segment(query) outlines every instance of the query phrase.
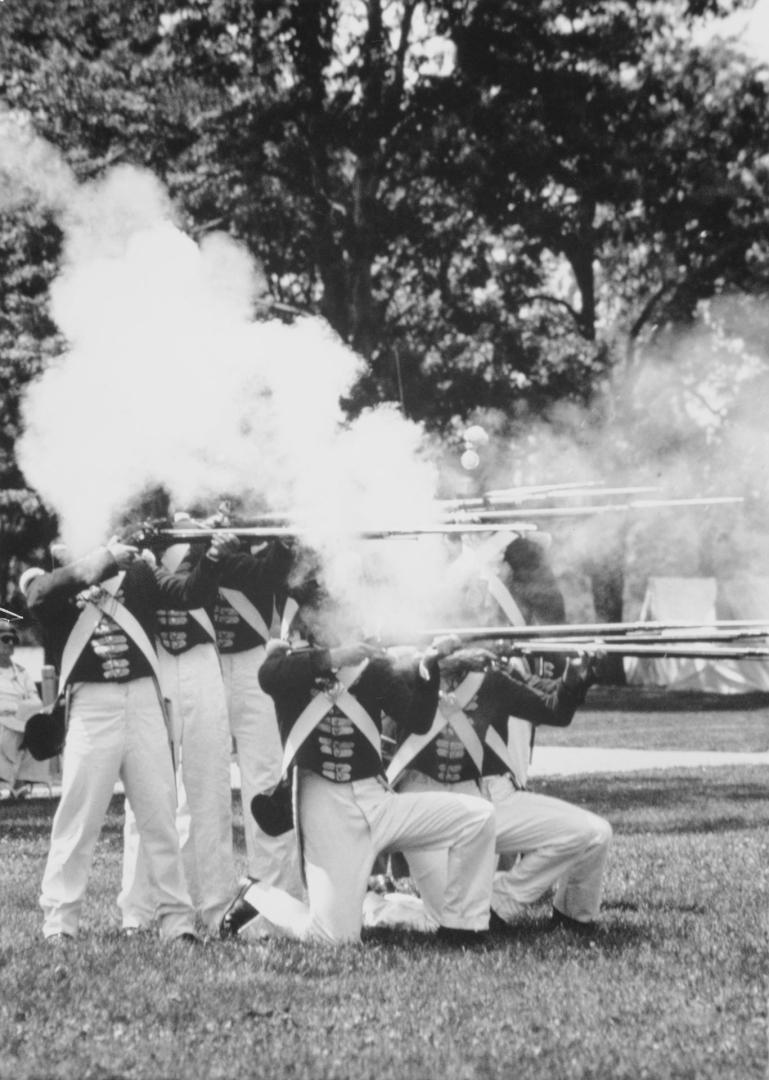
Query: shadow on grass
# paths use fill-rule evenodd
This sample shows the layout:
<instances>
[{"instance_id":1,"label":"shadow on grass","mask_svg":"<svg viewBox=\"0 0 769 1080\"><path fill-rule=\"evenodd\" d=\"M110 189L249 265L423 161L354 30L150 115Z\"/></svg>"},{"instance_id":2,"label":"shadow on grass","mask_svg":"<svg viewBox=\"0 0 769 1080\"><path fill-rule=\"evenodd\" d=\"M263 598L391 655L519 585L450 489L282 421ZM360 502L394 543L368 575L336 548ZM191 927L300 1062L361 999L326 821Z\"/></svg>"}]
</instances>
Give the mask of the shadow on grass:
<instances>
[{"instance_id":1,"label":"shadow on grass","mask_svg":"<svg viewBox=\"0 0 769 1080\"><path fill-rule=\"evenodd\" d=\"M720 694L702 691L675 690L662 687L614 686L596 684L588 692L586 708L595 710L668 713L675 712L702 712L749 711L769 708L769 693L759 691L731 694Z\"/></svg>"},{"instance_id":2,"label":"shadow on grass","mask_svg":"<svg viewBox=\"0 0 769 1080\"><path fill-rule=\"evenodd\" d=\"M640 925L616 923L600 925L595 937L582 936L567 929L553 929L548 920L510 925L507 929L490 931L487 940L482 946L472 947L467 951L481 955L503 952L520 947L528 950L537 948L549 951L555 948L569 947L615 951L633 947L652 938L652 934ZM441 954L455 954L464 951L461 947L444 943L431 934L381 927L364 929L362 935L363 945L396 949L425 950ZM665 910L678 910L668 905ZM637 910L631 906L628 911Z\"/></svg>"},{"instance_id":3,"label":"shadow on grass","mask_svg":"<svg viewBox=\"0 0 769 1080\"><path fill-rule=\"evenodd\" d=\"M703 905L690 903L686 904L674 904L668 900L656 902L646 900L643 904L633 901L617 900L619 901L604 901L601 906L601 910L605 912L613 911L627 913L634 913L642 911L657 910L667 912L674 912L683 914L706 915L708 909Z\"/></svg>"},{"instance_id":4,"label":"shadow on grass","mask_svg":"<svg viewBox=\"0 0 769 1080\"><path fill-rule=\"evenodd\" d=\"M596 775L571 779L561 778L538 782L535 790L587 807L610 820L616 832L630 835L646 833L653 834L719 833L764 830L769 827L768 770L762 766L749 769L726 767L722 769L689 769L614 775Z\"/></svg>"}]
</instances>

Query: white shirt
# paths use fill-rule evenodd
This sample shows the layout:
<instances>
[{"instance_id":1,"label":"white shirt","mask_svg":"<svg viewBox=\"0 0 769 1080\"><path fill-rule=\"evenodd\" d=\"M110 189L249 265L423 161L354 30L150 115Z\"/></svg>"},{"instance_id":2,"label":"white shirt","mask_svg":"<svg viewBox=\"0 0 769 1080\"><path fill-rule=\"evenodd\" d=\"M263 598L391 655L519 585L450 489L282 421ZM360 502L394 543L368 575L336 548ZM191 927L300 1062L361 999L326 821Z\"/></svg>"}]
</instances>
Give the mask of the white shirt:
<instances>
[{"instance_id":1,"label":"white shirt","mask_svg":"<svg viewBox=\"0 0 769 1080\"><path fill-rule=\"evenodd\" d=\"M14 731L23 731L25 724L17 718L18 708L22 701L39 698L34 681L25 668L13 661L9 667L0 667L0 724Z\"/></svg>"}]
</instances>

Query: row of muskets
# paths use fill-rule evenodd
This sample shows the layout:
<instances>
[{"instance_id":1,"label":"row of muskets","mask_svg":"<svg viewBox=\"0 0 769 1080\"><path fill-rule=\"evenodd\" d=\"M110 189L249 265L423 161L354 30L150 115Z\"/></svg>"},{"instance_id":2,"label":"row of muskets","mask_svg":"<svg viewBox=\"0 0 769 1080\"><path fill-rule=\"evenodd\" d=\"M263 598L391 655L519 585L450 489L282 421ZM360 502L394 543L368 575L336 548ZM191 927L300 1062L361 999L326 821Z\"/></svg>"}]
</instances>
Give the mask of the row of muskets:
<instances>
[{"instance_id":1,"label":"row of muskets","mask_svg":"<svg viewBox=\"0 0 769 1080\"><path fill-rule=\"evenodd\" d=\"M415 630L408 635L416 644L451 634L467 644L481 642L499 652L535 657L580 655L586 653L629 657L714 660L769 660L769 620L725 620L709 622L625 622L512 626L434 627ZM355 530L360 539L414 538L429 535L460 536L508 530L518 534L537 532L539 521L612 515L680 508L705 508L743 503L742 496L667 498L653 497L659 490L651 487L605 487L596 482L577 482L490 490L476 497L437 500L428 521L408 528L387 526ZM264 513L244 523L232 524L226 509L210 519L187 526L156 522L144 523L133 536L134 542L160 548L179 543L206 542L222 528L247 542L258 543L277 539L303 541L307 531L289 515Z\"/></svg>"}]
</instances>

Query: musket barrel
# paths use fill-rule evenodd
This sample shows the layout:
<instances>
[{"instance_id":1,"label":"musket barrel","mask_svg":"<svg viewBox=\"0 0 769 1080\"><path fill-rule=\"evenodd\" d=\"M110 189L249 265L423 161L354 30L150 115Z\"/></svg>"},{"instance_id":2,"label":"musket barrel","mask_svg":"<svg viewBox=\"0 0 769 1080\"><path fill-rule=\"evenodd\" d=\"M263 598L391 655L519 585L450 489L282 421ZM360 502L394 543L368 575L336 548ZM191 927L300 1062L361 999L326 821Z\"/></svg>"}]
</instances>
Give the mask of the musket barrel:
<instances>
[{"instance_id":1,"label":"musket barrel","mask_svg":"<svg viewBox=\"0 0 769 1080\"><path fill-rule=\"evenodd\" d=\"M534 509L516 506L489 509L488 498L498 501L498 494L489 493L480 499L448 500L438 504L440 519L408 527L401 526L339 530L339 533L371 539L428 535L459 535L499 531L508 526L515 532L537 531L537 520L564 517L581 517L632 511L684 506L706 506L744 502L743 497L733 496L674 499L640 499L625 503L607 503L584 506L563 506ZM257 518L255 524L232 526L227 529L236 535L257 540L300 538L317 531L279 514L264 514ZM149 541L186 542L204 542L218 530L227 526L206 526L194 528L158 526L147 530ZM645 489L605 489L607 494L612 491L641 491Z\"/></svg>"},{"instance_id":2,"label":"musket barrel","mask_svg":"<svg viewBox=\"0 0 769 1080\"><path fill-rule=\"evenodd\" d=\"M630 657L662 658L679 659L684 658L718 660L769 660L769 647L764 649L749 647L741 648L716 646L708 648L682 644L664 644L606 643L599 640L592 642L575 642L570 640L566 641L520 643L513 645L511 652L524 655L579 655L586 652L599 652L608 655L618 655Z\"/></svg>"},{"instance_id":3,"label":"musket barrel","mask_svg":"<svg viewBox=\"0 0 769 1080\"><path fill-rule=\"evenodd\" d=\"M513 507L505 509L471 508L455 510L455 514L466 512L469 517L483 521L494 521L501 524L514 522L520 519L542 519L597 516L620 513L679 507L698 507L742 503L744 499L738 496L723 496L707 498L650 499L638 499L623 503L599 503L583 506L533 507L523 508Z\"/></svg>"},{"instance_id":4,"label":"musket barrel","mask_svg":"<svg viewBox=\"0 0 769 1080\"><path fill-rule=\"evenodd\" d=\"M305 538L309 535L334 536L348 535L364 539L382 539L400 537L414 537L430 535L463 535L469 533L486 533L499 531L499 526L491 523L476 523L462 524L449 522L441 524L418 525L413 527L384 527L380 529L356 529L322 532L318 534L317 530L304 529L296 525L271 525L240 527L192 528L157 528L148 533L147 542L189 543L206 542L213 536L226 531L240 538L257 540ZM536 531L536 524L520 522L515 525L515 532Z\"/></svg>"},{"instance_id":5,"label":"musket barrel","mask_svg":"<svg viewBox=\"0 0 769 1080\"><path fill-rule=\"evenodd\" d=\"M763 628L736 630L719 630L698 632L676 631L653 634L630 633L625 635L588 635L570 636L567 641L574 643L583 641L592 642L599 640L608 644L668 644L730 642L765 638L769 637L769 626ZM564 639L555 636L544 639L540 638L536 639L538 643L550 643Z\"/></svg>"},{"instance_id":6,"label":"musket barrel","mask_svg":"<svg viewBox=\"0 0 769 1080\"><path fill-rule=\"evenodd\" d=\"M471 507L481 507L491 502L509 502L517 504L531 497L557 497L566 492L576 489L584 491L594 488L599 485L599 481L587 481L537 485L524 485L503 489L488 490L477 496L437 499L437 505L444 509L459 509Z\"/></svg>"},{"instance_id":7,"label":"musket barrel","mask_svg":"<svg viewBox=\"0 0 769 1080\"><path fill-rule=\"evenodd\" d=\"M762 620L720 620L712 622L693 622L689 621L669 622L648 622L560 624L549 624L518 626L509 625L480 627L431 628L419 629L414 636L421 640L444 636L456 636L466 640L505 639L514 640L518 639L525 640L541 638L558 639L580 637L593 639L611 635L627 635L636 632L647 634L668 631L696 631L723 630L734 632L743 629L769 631L769 618Z\"/></svg>"}]
</instances>

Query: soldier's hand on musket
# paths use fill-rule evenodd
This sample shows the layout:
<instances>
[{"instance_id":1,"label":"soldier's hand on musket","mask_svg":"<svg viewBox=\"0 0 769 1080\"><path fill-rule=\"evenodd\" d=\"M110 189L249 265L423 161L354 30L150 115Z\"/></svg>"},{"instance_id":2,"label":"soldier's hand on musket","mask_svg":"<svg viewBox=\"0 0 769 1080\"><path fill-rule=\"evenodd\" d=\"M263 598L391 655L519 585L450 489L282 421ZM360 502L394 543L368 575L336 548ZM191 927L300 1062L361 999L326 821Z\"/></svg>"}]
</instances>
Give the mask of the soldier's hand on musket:
<instances>
[{"instance_id":1,"label":"soldier's hand on musket","mask_svg":"<svg viewBox=\"0 0 769 1080\"><path fill-rule=\"evenodd\" d=\"M359 642L349 645L336 647L329 650L331 665L334 669L345 666L358 664L374 656L378 652L376 648L364 642Z\"/></svg>"},{"instance_id":2,"label":"soldier's hand on musket","mask_svg":"<svg viewBox=\"0 0 769 1080\"><path fill-rule=\"evenodd\" d=\"M447 657L462 647L463 643L460 635L442 635L434 638L427 651L427 655L432 654L439 658Z\"/></svg>"},{"instance_id":3,"label":"soldier's hand on musket","mask_svg":"<svg viewBox=\"0 0 769 1080\"><path fill-rule=\"evenodd\" d=\"M605 658L606 653L599 648L581 649L577 656L568 658L563 675L563 682L570 687L576 687L582 684L592 682L595 678L598 663Z\"/></svg>"},{"instance_id":4,"label":"soldier's hand on musket","mask_svg":"<svg viewBox=\"0 0 769 1080\"><path fill-rule=\"evenodd\" d=\"M208 549L205 556L212 561L217 562L227 556L235 554L240 550L240 541L236 534L229 531L223 530L220 532L216 532L211 538Z\"/></svg>"},{"instance_id":5,"label":"soldier's hand on musket","mask_svg":"<svg viewBox=\"0 0 769 1080\"><path fill-rule=\"evenodd\" d=\"M418 666L419 674L423 680L429 681L430 677L429 663L449 656L462 646L462 639L457 635L441 635L435 637L427 649L423 653Z\"/></svg>"},{"instance_id":6,"label":"soldier's hand on musket","mask_svg":"<svg viewBox=\"0 0 769 1080\"><path fill-rule=\"evenodd\" d=\"M139 554L139 548L135 545L125 544L116 537L113 536L107 544L107 549L120 570L124 570L134 562Z\"/></svg>"}]
</instances>

